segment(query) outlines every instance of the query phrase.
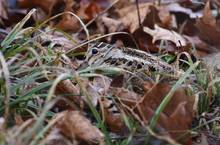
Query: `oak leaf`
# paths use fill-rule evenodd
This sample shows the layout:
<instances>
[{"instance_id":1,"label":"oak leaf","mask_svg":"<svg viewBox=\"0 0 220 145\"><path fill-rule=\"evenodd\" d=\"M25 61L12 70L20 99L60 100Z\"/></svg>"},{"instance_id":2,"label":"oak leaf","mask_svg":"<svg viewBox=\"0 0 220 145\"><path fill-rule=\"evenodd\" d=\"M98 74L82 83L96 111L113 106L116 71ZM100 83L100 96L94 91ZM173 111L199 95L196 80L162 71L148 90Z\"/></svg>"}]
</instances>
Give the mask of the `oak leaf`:
<instances>
[{"instance_id":1,"label":"oak leaf","mask_svg":"<svg viewBox=\"0 0 220 145\"><path fill-rule=\"evenodd\" d=\"M62 1L63 0L17 0L18 6L21 8L27 8L38 7L42 9L47 13L49 14L52 13L52 10L54 6L58 3Z\"/></svg>"},{"instance_id":2,"label":"oak leaf","mask_svg":"<svg viewBox=\"0 0 220 145\"><path fill-rule=\"evenodd\" d=\"M178 33L174 31L165 29L160 27L156 24L154 25L154 29L151 29L147 27L144 27L144 32L145 32L152 36L153 38L152 42L154 43L158 40L167 40L171 41L176 44L175 45L179 47L182 46L186 46L187 44L185 39L180 35Z\"/></svg>"},{"instance_id":3,"label":"oak leaf","mask_svg":"<svg viewBox=\"0 0 220 145\"><path fill-rule=\"evenodd\" d=\"M220 40L219 42L220 34L220 25L213 16L210 7L210 2L208 1L205 6L203 13L203 17L197 20L196 25L195 25L197 28L199 32L199 37L203 40L209 44L219 47L220 45Z\"/></svg>"},{"instance_id":4,"label":"oak leaf","mask_svg":"<svg viewBox=\"0 0 220 145\"><path fill-rule=\"evenodd\" d=\"M165 132L168 132L172 137L176 139L180 136L187 132L187 131L190 127L195 113L194 108L193 109L194 105L195 98L192 94L191 96L189 89L185 87L181 87L176 90L172 96L172 98L169 102L165 109L164 109L162 114L161 114L157 125L165 129ZM168 93L171 89L173 87L169 85L164 83L160 83L156 84L149 83L145 85L147 91L142 102L140 104L142 114L146 115L141 117L148 121L149 121L157 108L162 101L163 99ZM183 143L191 143L190 136L186 137L182 140L179 140Z\"/></svg>"},{"instance_id":5,"label":"oak leaf","mask_svg":"<svg viewBox=\"0 0 220 145\"><path fill-rule=\"evenodd\" d=\"M66 137L71 138L77 138L78 140L82 140L88 142L102 142L104 138L104 136L102 132L99 129L92 125L90 121L86 118L78 111L66 111L59 113L56 117L60 118L57 122L56 126Z\"/></svg>"}]
</instances>

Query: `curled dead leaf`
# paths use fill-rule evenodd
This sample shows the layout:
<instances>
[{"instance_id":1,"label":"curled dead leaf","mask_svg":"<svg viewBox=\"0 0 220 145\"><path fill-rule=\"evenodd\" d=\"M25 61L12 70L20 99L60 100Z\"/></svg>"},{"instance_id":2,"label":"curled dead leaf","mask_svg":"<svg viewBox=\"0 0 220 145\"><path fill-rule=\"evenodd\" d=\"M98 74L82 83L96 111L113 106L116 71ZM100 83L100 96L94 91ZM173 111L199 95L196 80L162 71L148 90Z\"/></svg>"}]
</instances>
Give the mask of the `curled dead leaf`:
<instances>
[{"instance_id":1,"label":"curled dead leaf","mask_svg":"<svg viewBox=\"0 0 220 145\"><path fill-rule=\"evenodd\" d=\"M218 24L216 20L212 14L212 12L210 8L210 4L209 0L206 4L205 9L204 7L203 17L197 20L196 25L197 28L199 32L199 37L203 40L209 44L219 47L220 45L220 40L219 42L220 34L220 24Z\"/></svg>"},{"instance_id":2,"label":"curled dead leaf","mask_svg":"<svg viewBox=\"0 0 220 145\"><path fill-rule=\"evenodd\" d=\"M86 118L78 111L65 111L60 113L54 118L58 117L60 118L56 125L57 127L66 137L71 138L75 138L79 140L79 141L81 140L87 142L103 142L104 136L104 134L96 127L92 125L90 121Z\"/></svg>"},{"instance_id":3,"label":"curled dead leaf","mask_svg":"<svg viewBox=\"0 0 220 145\"><path fill-rule=\"evenodd\" d=\"M173 42L178 47L182 46L186 46L187 44L185 39L180 35L176 32L174 31L165 29L160 27L156 24L154 26L154 30L147 27L144 27L144 32L145 32L152 36L153 38L152 42L154 43L155 42L158 40L168 40Z\"/></svg>"}]
</instances>

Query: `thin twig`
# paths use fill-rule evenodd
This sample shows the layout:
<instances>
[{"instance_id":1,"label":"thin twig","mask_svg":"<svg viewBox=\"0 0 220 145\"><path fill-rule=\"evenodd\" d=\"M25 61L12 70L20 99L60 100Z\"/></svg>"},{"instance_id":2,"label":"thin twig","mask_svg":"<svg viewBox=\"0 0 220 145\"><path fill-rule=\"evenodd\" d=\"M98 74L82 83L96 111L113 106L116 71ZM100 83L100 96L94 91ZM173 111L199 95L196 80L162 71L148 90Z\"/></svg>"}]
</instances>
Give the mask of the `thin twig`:
<instances>
[{"instance_id":1,"label":"thin twig","mask_svg":"<svg viewBox=\"0 0 220 145\"><path fill-rule=\"evenodd\" d=\"M139 25L141 29L142 27L141 19L140 15L139 4L138 0L136 0L136 4L138 17Z\"/></svg>"}]
</instances>

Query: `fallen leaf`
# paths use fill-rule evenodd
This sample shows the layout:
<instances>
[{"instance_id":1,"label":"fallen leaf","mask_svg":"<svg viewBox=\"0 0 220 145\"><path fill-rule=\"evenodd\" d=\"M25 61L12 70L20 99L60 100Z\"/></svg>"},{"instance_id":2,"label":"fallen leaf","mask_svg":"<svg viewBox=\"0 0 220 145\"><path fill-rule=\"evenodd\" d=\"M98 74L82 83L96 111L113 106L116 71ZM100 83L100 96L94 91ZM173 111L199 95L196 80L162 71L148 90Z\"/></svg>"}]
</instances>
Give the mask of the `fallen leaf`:
<instances>
[{"instance_id":1,"label":"fallen leaf","mask_svg":"<svg viewBox=\"0 0 220 145\"><path fill-rule=\"evenodd\" d=\"M199 37L203 40L209 44L219 47L220 45L220 40L219 42L220 34L220 29L219 25L214 17L213 18L212 12L210 8L210 2L208 1L205 6L203 13L203 17L197 20L195 25L197 28L199 32Z\"/></svg>"},{"instance_id":2,"label":"fallen leaf","mask_svg":"<svg viewBox=\"0 0 220 145\"><path fill-rule=\"evenodd\" d=\"M79 9L77 11L77 15L82 19L87 22L91 20L92 20L97 17L98 18L97 16L103 11L108 8L110 4L109 0L104 1L102 0L81 0L79 4Z\"/></svg>"},{"instance_id":3,"label":"fallen leaf","mask_svg":"<svg viewBox=\"0 0 220 145\"><path fill-rule=\"evenodd\" d=\"M84 105L84 101L83 101L81 96L79 95L80 93L80 89L76 86L69 80L65 80L61 82L57 85L56 92L58 94L66 94L68 95L63 97L67 97L70 102L67 102L69 103L67 104L72 106L72 110L73 108L76 109L77 109L77 106L80 106L82 109Z\"/></svg>"},{"instance_id":4,"label":"fallen leaf","mask_svg":"<svg viewBox=\"0 0 220 145\"><path fill-rule=\"evenodd\" d=\"M111 33L123 30L124 28L124 26L122 22L121 21L106 17L104 17L104 16L100 18L100 20L102 23L98 25L103 25L103 24L108 28L108 32ZM99 21L98 22L99 24Z\"/></svg>"},{"instance_id":5,"label":"fallen leaf","mask_svg":"<svg viewBox=\"0 0 220 145\"><path fill-rule=\"evenodd\" d=\"M42 9L48 14L52 13L53 7L58 3L62 2L62 0L17 0L18 7L23 8L29 8L38 7Z\"/></svg>"},{"instance_id":6,"label":"fallen leaf","mask_svg":"<svg viewBox=\"0 0 220 145\"><path fill-rule=\"evenodd\" d=\"M185 39L180 35L176 32L174 31L165 29L160 27L156 24L154 25L154 29L151 29L147 27L144 27L144 32L145 32L152 36L153 38L152 42L154 43L158 40L168 40L173 42L178 47L182 46L186 46L187 44Z\"/></svg>"},{"instance_id":7,"label":"fallen leaf","mask_svg":"<svg viewBox=\"0 0 220 145\"><path fill-rule=\"evenodd\" d=\"M73 31L73 32L77 31L80 27L79 21L72 15L68 13L66 13L62 15L61 18L61 19L56 26L58 28L63 30L64 31ZM75 3L74 4L73 0L66 0L64 12L71 12L73 11L72 8Z\"/></svg>"},{"instance_id":8,"label":"fallen leaf","mask_svg":"<svg viewBox=\"0 0 220 145\"><path fill-rule=\"evenodd\" d=\"M106 124L108 125L111 131L119 133L124 133L126 132L126 128L121 111L119 108L124 108L122 107L117 107L120 106L126 105L129 107L134 106L141 96L133 92L123 88L110 87L112 88L109 90L109 94L115 99L108 100L110 99L104 98L102 100L102 102L101 102L104 108L104 116ZM121 104L122 103L124 104Z\"/></svg>"},{"instance_id":9,"label":"fallen leaf","mask_svg":"<svg viewBox=\"0 0 220 145\"><path fill-rule=\"evenodd\" d=\"M146 21L148 14L152 12L153 11L158 11L156 12L155 12L154 19L148 19L153 23L160 23L160 24L165 26L169 26L170 23L172 18L171 17L169 12L166 7L160 6L156 6L151 3L143 3L139 4L140 19L142 26L143 24L143 22ZM117 11L119 14L121 18L118 20L122 22L125 27L129 28L130 32L131 33L132 33L140 27L137 10L135 3L134 5L129 6L122 9L120 9ZM149 23L148 21L147 23Z\"/></svg>"},{"instance_id":10,"label":"fallen leaf","mask_svg":"<svg viewBox=\"0 0 220 145\"><path fill-rule=\"evenodd\" d=\"M91 2L88 6L87 8L86 6L85 13L87 15L87 19L88 21L91 20L98 15L101 11L102 10L96 2Z\"/></svg>"},{"instance_id":11,"label":"fallen leaf","mask_svg":"<svg viewBox=\"0 0 220 145\"><path fill-rule=\"evenodd\" d=\"M14 119L16 123L16 125L20 126L21 125L24 123L24 119L23 121L22 116L16 113L15 112Z\"/></svg>"},{"instance_id":12,"label":"fallen leaf","mask_svg":"<svg viewBox=\"0 0 220 145\"><path fill-rule=\"evenodd\" d=\"M57 122L56 127L67 137L73 139L75 138L79 140L79 141L81 140L92 143L97 142L95 143L99 142L99 143L103 141L104 137L103 133L96 127L92 125L90 121L86 118L78 111L65 111L56 115L55 120L57 117L60 118Z\"/></svg>"},{"instance_id":13,"label":"fallen leaf","mask_svg":"<svg viewBox=\"0 0 220 145\"><path fill-rule=\"evenodd\" d=\"M59 129L54 127L55 128L52 128L48 134L44 139L44 141L45 141L47 145L68 145L72 144L74 145L78 145L78 143L76 139L74 138L69 139L69 138L66 137L60 133Z\"/></svg>"},{"instance_id":14,"label":"fallen leaf","mask_svg":"<svg viewBox=\"0 0 220 145\"><path fill-rule=\"evenodd\" d=\"M124 123L122 115L119 109L113 100L109 100L109 98L107 98L103 97L100 102L100 106L102 106L102 115L104 120L106 124L110 130L111 131L115 133L123 133L125 129L125 123Z\"/></svg>"},{"instance_id":15,"label":"fallen leaf","mask_svg":"<svg viewBox=\"0 0 220 145\"><path fill-rule=\"evenodd\" d=\"M198 36L188 36L184 35L184 39L185 37L189 43L190 42L196 49L198 51L196 52L201 51L205 54L202 56L200 57L202 57L206 55L208 54L206 53L217 52L217 49L216 49L211 46L210 46L199 38Z\"/></svg>"},{"instance_id":16,"label":"fallen leaf","mask_svg":"<svg viewBox=\"0 0 220 145\"><path fill-rule=\"evenodd\" d=\"M125 27L129 28L130 33L132 33L137 29L140 27L138 17L137 9L135 5L131 5L131 6L126 7L122 9L118 10L118 12L121 18L118 20L122 22ZM141 23L143 22L146 16L150 11L149 6L153 4L149 3L143 3L145 4L141 4L139 5L140 17Z\"/></svg>"},{"instance_id":17,"label":"fallen leaf","mask_svg":"<svg viewBox=\"0 0 220 145\"><path fill-rule=\"evenodd\" d=\"M165 132L168 132L172 137L176 139L180 136L185 133L187 133L187 131L190 127L195 113L193 108L195 99L193 95L187 94L187 88L178 88L173 94L171 99L161 115L158 121L157 125L165 129ZM148 90L144 96L143 95L143 100L140 104L141 112L143 113L140 113L145 120L149 121L157 108L162 101L164 97L165 96L166 96L172 87L169 85L164 83L160 83L156 84L147 83L145 86L146 90ZM190 138L185 136L183 140L179 140L184 143L188 142L189 143L191 142Z\"/></svg>"},{"instance_id":18,"label":"fallen leaf","mask_svg":"<svg viewBox=\"0 0 220 145\"><path fill-rule=\"evenodd\" d=\"M122 103L124 103L129 106L135 105L141 98L143 96L136 94L138 93L136 93L132 91L126 90L128 89L120 88L112 88L110 93L112 93L112 95L118 97L115 99L119 99Z\"/></svg>"}]
</instances>

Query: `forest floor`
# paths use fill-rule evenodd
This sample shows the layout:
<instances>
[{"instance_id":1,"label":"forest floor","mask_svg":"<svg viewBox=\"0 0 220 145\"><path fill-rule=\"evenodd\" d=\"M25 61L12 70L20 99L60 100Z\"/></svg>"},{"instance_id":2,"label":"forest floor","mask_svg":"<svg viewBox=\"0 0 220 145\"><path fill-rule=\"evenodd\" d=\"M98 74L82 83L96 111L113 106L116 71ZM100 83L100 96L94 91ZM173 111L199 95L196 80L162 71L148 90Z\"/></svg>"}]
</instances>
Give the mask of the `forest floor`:
<instances>
[{"instance_id":1,"label":"forest floor","mask_svg":"<svg viewBox=\"0 0 220 145\"><path fill-rule=\"evenodd\" d=\"M179 144L188 145L220 145L220 64L220 2L216 0L51 0L0 0L0 143L14 145L118 145L161 145L168 144L175 145ZM149 79L143 79L141 83L137 83L138 88L131 83L126 77L125 72L133 73L126 68L120 68L116 66L101 66L95 67L90 64L82 69L78 69L87 62L92 44L102 42L113 45L118 48L123 47L133 48L133 53L123 56L125 60L129 58L137 59L134 53L139 49L142 54L151 54L183 73L179 76L166 76L150 69L146 74ZM97 59L106 59L101 57Z\"/></svg>"}]
</instances>

